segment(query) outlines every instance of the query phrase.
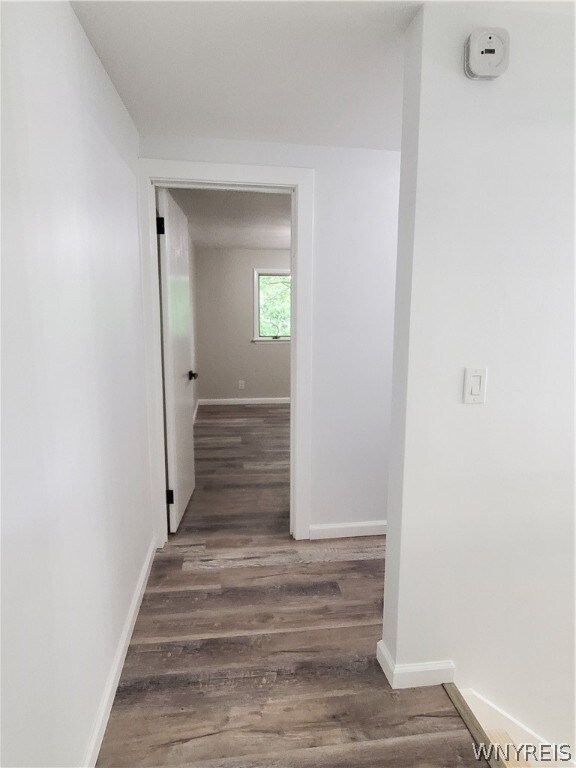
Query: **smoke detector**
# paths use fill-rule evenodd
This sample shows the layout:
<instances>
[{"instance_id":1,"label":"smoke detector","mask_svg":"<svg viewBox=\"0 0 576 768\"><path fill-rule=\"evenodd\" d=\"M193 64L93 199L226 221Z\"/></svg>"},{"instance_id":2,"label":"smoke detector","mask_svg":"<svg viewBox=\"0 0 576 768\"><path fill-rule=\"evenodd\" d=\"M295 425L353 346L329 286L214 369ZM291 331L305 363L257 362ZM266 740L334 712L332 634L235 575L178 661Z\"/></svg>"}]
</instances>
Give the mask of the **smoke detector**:
<instances>
[{"instance_id":1,"label":"smoke detector","mask_svg":"<svg viewBox=\"0 0 576 768\"><path fill-rule=\"evenodd\" d=\"M471 79L495 79L507 70L509 61L509 33L503 28L480 28L473 31L466 42L464 68L466 76Z\"/></svg>"}]
</instances>

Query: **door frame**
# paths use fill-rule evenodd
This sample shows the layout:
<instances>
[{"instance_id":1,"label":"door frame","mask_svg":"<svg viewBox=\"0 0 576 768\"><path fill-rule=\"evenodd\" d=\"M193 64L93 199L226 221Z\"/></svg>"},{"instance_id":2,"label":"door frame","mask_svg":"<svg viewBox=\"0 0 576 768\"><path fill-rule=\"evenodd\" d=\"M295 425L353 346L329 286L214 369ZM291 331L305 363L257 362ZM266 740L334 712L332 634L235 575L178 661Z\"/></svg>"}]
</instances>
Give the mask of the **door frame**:
<instances>
[{"instance_id":1,"label":"door frame","mask_svg":"<svg viewBox=\"0 0 576 768\"><path fill-rule=\"evenodd\" d=\"M165 454L161 345L161 328L155 193L157 187L251 191L292 194L292 226L291 249L292 289L290 459L290 531L295 539L310 539L311 502L312 329L313 290L314 169L267 166L225 164L185 161L141 159L138 164L139 210L141 250L141 269L148 423L150 498L150 513L156 536L156 547L163 547L167 539Z\"/></svg>"}]
</instances>

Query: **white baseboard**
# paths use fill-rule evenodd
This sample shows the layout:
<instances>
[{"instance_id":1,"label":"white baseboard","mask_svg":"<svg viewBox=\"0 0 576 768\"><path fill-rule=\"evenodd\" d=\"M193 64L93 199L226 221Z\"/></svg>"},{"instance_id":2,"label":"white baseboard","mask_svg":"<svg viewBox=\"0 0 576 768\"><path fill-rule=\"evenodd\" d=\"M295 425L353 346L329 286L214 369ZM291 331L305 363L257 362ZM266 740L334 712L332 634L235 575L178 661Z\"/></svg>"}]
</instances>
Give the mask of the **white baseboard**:
<instances>
[{"instance_id":1,"label":"white baseboard","mask_svg":"<svg viewBox=\"0 0 576 768\"><path fill-rule=\"evenodd\" d=\"M97 712L96 720L83 765L88 768L92 768L96 763L107 724L132 634L147 583L156 550L156 543L154 539L150 544L142 566L123 628Z\"/></svg>"},{"instance_id":2,"label":"white baseboard","mask_svg":"<svg viewBox=\"0 0 576 768\"><path fill-rule=\"evenodd\" d=\"M316 539L339 538L363 536L382 535L386 533L386 526L387 524L385 520L376 520L354 523L324 524L310 525L310 539Z\"/></svg>"},{"instance_id":3,"label":"white baseboard","mask_svg":"<svg viewBox=\"0 0 576 768\"><path fill-rule=\"evenodd\" d=\"M263 397L265 398L219 398L199 399L198 405L238 405L281 404L290 404L290 397L275 397L269 398Z\"/></svg>"},{"instance_id":4,"label":"white baseboard","mask_svg":"<svg viewBox=\"0 0 576 768\"><path fill-rule=\"evenodd\" d=\"M492 743L497 743L503 746L507 743L518 745L526 744L535 746L552 744L550 740L539 735L508 713L472 689L468 688L460 690L463 697ZM575 760L561 761L561 765L569 767L576 765ZM528 765L542 765L543 761L537 762L529 759ZM559 765L557 761L549 761L547 765Z\"/></svg>"},{"instance_id":5,"label":"white baseboard","mask_svg":"<svg viewBox=\"0 0 576 768\"><path fill-rule=\"evenodd\" d=\"M437 685L454 681L455 665L451 660L404 664L396 664L382 639L377 645L377 659L393 689L397 689Z\"/></svg>"}]
</instances>

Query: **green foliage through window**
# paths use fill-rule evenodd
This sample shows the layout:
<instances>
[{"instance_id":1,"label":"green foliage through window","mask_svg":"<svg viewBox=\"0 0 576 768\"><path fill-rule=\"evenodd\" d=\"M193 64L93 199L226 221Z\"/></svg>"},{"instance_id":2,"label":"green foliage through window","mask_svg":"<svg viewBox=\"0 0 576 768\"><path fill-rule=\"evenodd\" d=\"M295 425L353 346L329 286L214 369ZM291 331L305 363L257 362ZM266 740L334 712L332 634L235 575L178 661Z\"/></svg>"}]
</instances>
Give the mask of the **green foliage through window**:
<instances>
[{"instance_id":1,"label":"green foliage through window","mask_svg":"<svg viewBox=\"0 0 576 768\"><path fill-rule=\"evenodd\" d=\"M258 274L259 316L259 336L271 338L290 338L291 290L291 276L287 274Z\"/></svg>"}]
</instances>

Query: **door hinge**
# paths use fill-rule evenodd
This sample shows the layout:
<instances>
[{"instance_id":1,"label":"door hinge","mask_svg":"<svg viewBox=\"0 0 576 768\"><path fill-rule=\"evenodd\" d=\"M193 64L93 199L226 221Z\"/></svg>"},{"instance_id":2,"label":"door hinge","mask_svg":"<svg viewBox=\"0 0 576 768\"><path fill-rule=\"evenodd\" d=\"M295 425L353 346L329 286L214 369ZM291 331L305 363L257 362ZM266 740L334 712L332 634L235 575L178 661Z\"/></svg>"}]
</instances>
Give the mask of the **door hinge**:
<instances>
[{"instance_id":1,"label":"door hinge","mask_svg":"<svg viewBox=\"0 0 576 768\"><path fill-rule=\"evenodd\" d=\"M166 501L167 505L175 504L174 503L174 491L170 489L166 489Z\"/></svg>"},{"instance_id":2,"label":"door hinge","mask_svg":"<svg viewBox=\"0 0 576 768\"><path fill-rule=\"evenodd\" d=\"M165 226L164 217L156 217L156 224L157 234L160 235L164 235L165 233Z\"/></svg>"}]
</instances>

